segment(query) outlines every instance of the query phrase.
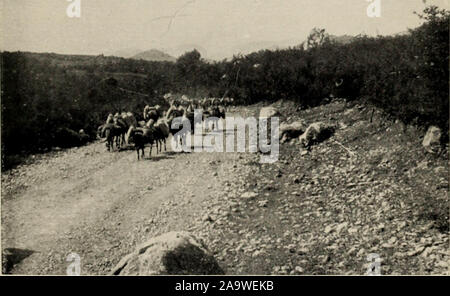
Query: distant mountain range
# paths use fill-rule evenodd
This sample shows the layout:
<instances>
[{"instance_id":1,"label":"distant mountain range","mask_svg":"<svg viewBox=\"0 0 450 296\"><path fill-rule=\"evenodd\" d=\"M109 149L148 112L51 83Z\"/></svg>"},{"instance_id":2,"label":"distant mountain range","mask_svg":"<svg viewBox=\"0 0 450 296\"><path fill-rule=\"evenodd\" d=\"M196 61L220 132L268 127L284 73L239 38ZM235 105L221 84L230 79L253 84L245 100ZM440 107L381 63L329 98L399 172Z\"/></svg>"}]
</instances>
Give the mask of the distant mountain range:
<instances>
[{"instance_id":1,"label":"distant mountain range","mask_svg":"<svg viewBox=\"0 0 450 296\"><path fill-rule=\"evenodd\" d=\"M175 62L176 58L160 50L154 49L152 49L144 51L137 49L124 49L108 54L108 56L113 56L126 58L139 60L154 61L168 61Z\"/></svg>"},{"instance_id":2,"label":"distant mountain range","mask_svg":"<svg viewBox=\"0 0 450 296\"><path fill-rule=\"evenodd\" d=\"M178 57L182 55L187 52L192 52L190 51L197 50L201 55L201 57L206 59L210 57L209 56L206 49L201 46L197 44L184 44L182 45L170 48L164 48L160 50L164 52L175 57Z\"/></svg>"},{"instance_id":3,"label":"distant mountain range","mask_svg":"<svg viewBox=\"0 0 450 296\"><path fill-rule=\"evenodd\" d=\"M151 50L144 51L137 54L131 57L131 59L135 59L140 60L140 59L148 61L166 61L175 62L176 58L166 53L156 49L149 49Z\"/></svg>"},{"instance_id":4,"label":"distant mountain range","mask_svg":"<svg viewBox=\"0 0 450 296\"><path fill-rule=\"evenodd\" d=\"M144 51L139 49L132 48L120 50L107 55L119 57L150 61L168 61L175 62L177 57L178 57L186 52L196 49L201 53L202 58L209 62L213 61L208 54L206 49L198 45L192 44L188 44L177 47L162 49L152 49ZM240 53L245 55L254 52L267 49L269 50L284 49L302 44L300 40L284 40L282 41L266 41L246 42L223 49L228 52L232 52L236 54ZM355 38L354 36L344 35L340 36L330 35L330 39L339 43L346 44L351 42ZM225 55L225 52L221 53L218 52L212 55L219 56ZM232 56L227 57L231 58Z\"/></svg>"},{"instance_id":5,"label":"distant mountain range","mask_svg":"<svg viewBox=\"0 0 450 296\"><path fill-rule=\"evenodd\" d=\"M121 50L106 54L108 56L113 56L132 59L140 59L148 61L168 61L175 62L178 57L187 52L189 52L195 49L200 52L202 58L209 62L213 61L207 57L206 51L203 47L194 45L183 45L178 47L162 49L152 49L144 51L142 50L132 48L126 49Z\"/></svg>"}]
</instances>

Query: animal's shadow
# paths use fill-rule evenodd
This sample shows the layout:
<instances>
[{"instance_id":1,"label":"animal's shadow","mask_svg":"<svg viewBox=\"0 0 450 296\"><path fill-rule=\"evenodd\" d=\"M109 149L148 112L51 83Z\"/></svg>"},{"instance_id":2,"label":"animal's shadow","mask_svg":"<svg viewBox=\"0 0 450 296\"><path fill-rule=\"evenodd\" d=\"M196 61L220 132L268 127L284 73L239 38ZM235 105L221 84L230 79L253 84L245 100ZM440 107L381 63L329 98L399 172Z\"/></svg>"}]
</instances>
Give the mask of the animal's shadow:
<instances>
[{"instance_id":1,"label":"animal's shadow","mask_svg":"<svg viewBox=\"0 0 450 296\"><path fill-rule=\"evenodd\" d=\"M118 152L131 151L135 150L134 147L135 146L129 145L125 145L127 146L123 146L119 148L115 148L114 151L114 152Z\"/></svg>"},{"instance_id":2,"label":"animal's shadow","mask_svg":"<svg viewBox=\"0 0 450 296\"><path fill-rule=\"evenodd\" d=\"M144 156L143 160L148 161L156 162L167 159L172 159L175 158L169 155L163 154L153 155L149 156L148 154Z\"/></svg>"},{"instance_id":3,"label":"animal's shadow","mask_svg":"<svg viewBox=\"0 0 450 296\"><path fill-rule=\"evenodd\" d=\"M2 273L6 274L10 274L11 270L13 269L14 265L19 263L23 260L28 257L36 251L24 249L10 248L5 248L2 252Z\"/></svg>"},{"instance_id":4,"label":"animal's shadow","mask_svg":"<svg viewBox=\"0 0 450 296\"><path fill-rule=\"evenodd\" d=\"M168 152L164 152L164 154L171 156L179 154L181 152L171 151L166 151Z\"/></svg>"}]
</instances>

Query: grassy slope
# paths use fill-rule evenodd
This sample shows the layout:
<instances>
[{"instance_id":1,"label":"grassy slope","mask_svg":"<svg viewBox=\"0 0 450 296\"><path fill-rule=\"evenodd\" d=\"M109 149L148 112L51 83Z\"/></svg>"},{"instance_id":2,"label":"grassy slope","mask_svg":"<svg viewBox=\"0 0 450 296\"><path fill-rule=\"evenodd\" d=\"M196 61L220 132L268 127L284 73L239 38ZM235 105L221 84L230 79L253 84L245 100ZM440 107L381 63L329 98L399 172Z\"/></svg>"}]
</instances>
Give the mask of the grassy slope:
<instances>
[{"instance_id":1,"label":"grassy slope","mask_svg":"<svg viewBox=\"0 0 450 296\"><path fill-rule=\"evenodd\" d=\"M301 149L297 140L281 145L280 162L260 165L255 155L248 156L247 165L240 169L242 176L238 176L236 184L229 184L229 190L222 196L207 206L213 222L205 221L200 233L208 237L207 242L231 274L365 274L367 267L367 254L376 253L382 258L382 274L442 274L447 272L449 263L448 242L449 201L448 194L448 156L438 157L425 154L421 146L421 136L423 132L410 127L405 131L400 124L385 121L379 113L375 112L373 123L369 123L370 111L360 105L350 106L341 101L296 113L296 106L289 103L276 103L290 121L301 117L308 122L323 121L341 125L331 139L313 147L304 157L300 155ZM257 192L254 199L242 198L243 192ZM357 154L353 157L340 144Z\"/></svg>"}]
</instances>

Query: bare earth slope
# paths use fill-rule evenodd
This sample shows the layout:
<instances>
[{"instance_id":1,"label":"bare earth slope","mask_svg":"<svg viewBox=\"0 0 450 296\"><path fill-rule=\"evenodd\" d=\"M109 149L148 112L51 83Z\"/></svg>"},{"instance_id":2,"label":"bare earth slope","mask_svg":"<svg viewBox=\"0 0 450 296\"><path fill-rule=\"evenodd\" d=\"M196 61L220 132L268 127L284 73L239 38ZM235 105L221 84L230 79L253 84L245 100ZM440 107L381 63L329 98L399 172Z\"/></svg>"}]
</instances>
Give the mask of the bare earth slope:
<instances>
[{"instance_id":1,"label":"bare earth slope","mask_svg":"<svg viewBox=\"0 0 450 296\"><path fill-rule=\"evenodd\" d=\"M167 152L138 162L134 151L107 153L103 144L99 143L36 157L34 161L2 174L2 248L14 248L18 259L8 272L17 274L66 274L68 253L75 252L81 256L81 274L107 274L121 258L150 237L172 230L188 230L202 237L228 274L365 274L368 254L377 253L381 257L383 274L440 274L448 272L448 160L426 155L422 152L417 131L411 129L404 132L398 124L385 122L376 113L374 123L369 123L369 110L336 102L318 108L295 112L296 106L277 104L291 121L301 116L309 123L320 120L338 124L339 128L332 138L316 146L302 156L298 140L282 145L280 161L274 164L259 164L257 154L241 153L179 153ZM237 110L243 116L257 113L257 106Z\"/></svg>"}]
</instances>

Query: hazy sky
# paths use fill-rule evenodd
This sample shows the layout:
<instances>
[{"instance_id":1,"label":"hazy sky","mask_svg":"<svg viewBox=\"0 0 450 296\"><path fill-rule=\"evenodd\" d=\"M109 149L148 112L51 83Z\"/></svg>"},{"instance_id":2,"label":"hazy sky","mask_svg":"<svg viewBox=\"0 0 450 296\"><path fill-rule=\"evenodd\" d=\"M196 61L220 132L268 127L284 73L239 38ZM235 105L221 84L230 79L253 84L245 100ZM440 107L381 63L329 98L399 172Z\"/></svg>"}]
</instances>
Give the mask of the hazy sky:
<instances>
[{"instance_id":1,"label":"hazy sky","mask_svg":"<svg viewBox=\"0 0 450 296\"><path fill-rule=\"evenodd\" d=\"M14 51L52 52L76 54L106 54L129 48L140 49L163 48L172 54L177 54L180 49L195 45L203 48L207 57L212 58L228 57L242 49L263 47L270 43L283 45L294 45L303 41L313 27L325 28L332 35L353 35L364 33L369 35L398 33L419 25L420 21L413 11L421 11L425 5L422 0L381 0L381 18L369 18L366 13L369 0L81 0L81 18L69 18L66 14L66 9L69 4L68 0L1 0L0 37L0 49ZM449 0L428 0L427 3L449 8ZM167 16L178 15L173 19Z\"/></svg>"}]
</instances>

